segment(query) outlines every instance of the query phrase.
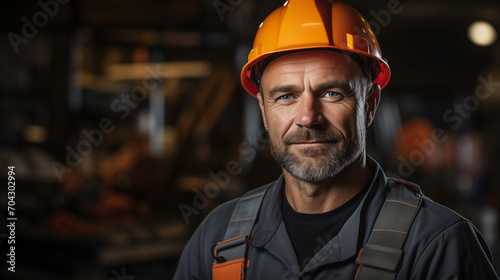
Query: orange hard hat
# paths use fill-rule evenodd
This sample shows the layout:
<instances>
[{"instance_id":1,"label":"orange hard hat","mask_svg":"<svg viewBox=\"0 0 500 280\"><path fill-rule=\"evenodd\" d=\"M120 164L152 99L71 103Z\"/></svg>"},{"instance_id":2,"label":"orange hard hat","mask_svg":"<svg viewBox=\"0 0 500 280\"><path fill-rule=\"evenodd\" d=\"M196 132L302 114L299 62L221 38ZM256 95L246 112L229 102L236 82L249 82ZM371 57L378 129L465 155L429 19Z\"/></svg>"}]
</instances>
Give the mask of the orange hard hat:
<instances>
[{"instance_id":1,"label":"orange hard hat","mask_svg":"<svg viewBox=\"0 0 500 280\"><path fill-rule=\"evenodd\" d=\"M259 76L265 63L261 63L267 58L278 56L295 51L301 51L313 49L326 49L336 51L348 56L355 57L364 61L370 61L372 70L370 75L374 84L378 84L381 88L385 87L390 78L390 67L382 56L378 42L369 24L359 12L342 2L333 0L287 0L285 4L274 11L261 23L254 40L253 47L248 56L248 61L243 68L241 74L242 85L251 95L256 96L259 91L257 84L260 80Z\"/></svg>"}]
</instances>

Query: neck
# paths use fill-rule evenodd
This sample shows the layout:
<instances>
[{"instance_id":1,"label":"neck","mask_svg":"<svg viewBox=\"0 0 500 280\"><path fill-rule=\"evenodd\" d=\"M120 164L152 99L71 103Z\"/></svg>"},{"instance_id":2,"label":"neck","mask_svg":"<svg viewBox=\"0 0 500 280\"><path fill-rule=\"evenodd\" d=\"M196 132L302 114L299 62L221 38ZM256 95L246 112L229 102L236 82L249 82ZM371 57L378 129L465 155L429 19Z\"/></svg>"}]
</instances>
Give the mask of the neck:
<instances>
[{"instance_id":1,"label":"neck","mask_svg":"<svg viewBox=\"0 0 500 280\"><path fill-rule=\"evenodd\" d=\"M285 191L286 197L289 203L296 212L314 214L327 212L333 210L342 205L353 197L369 183L373 175L371 169L367 166L365 157L364 155L350 165L343 169L340 173L329 179L318 183L314 183L302 181L294 177L284 170L285 184Z\"/></svg>"}]
</instances>

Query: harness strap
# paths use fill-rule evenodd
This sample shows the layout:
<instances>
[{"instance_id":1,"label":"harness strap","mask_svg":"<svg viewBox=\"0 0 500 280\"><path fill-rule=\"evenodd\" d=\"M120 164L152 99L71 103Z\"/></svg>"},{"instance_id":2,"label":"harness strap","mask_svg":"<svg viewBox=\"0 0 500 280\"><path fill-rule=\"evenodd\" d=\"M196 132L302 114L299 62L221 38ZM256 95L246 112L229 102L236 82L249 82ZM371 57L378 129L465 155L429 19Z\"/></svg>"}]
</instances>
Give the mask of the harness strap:
<instances>
[{"instance_id":1,"label":"harness strap","mask_svg":"<svg viewBox=\"0 0 500 280\"><path fill-rule=\"evenodd\" d=\"M391 178L389 181L389 186L391 190L380 212L368 241L361 250L356 260L356 264L360 264L355 279L358 280L367 280L371 279L382 280L390 280L395 279L403 254L403 247L408 235L409 230L411 226L422 201L422 197L419 187L408 182Z\"/></svg>"},{"instance_id":2,"label":"harness strap","mask_svg":"<svg viewBox=\"0 0 500 280\"><path fill-rule=\"evenodd\" d=\"M244 195L237 203L234 209L228 226L225 233L224 240L216 244L214 250L214 256L216 260L213 265L212 270L212 274L213 280L223 280L244 279L244 271L249 264L246 258L247 249L249 245L251 232L257 218L260 208L262 200L270 184L268 186L251 191Z\"/></svg>"}]
</instances>

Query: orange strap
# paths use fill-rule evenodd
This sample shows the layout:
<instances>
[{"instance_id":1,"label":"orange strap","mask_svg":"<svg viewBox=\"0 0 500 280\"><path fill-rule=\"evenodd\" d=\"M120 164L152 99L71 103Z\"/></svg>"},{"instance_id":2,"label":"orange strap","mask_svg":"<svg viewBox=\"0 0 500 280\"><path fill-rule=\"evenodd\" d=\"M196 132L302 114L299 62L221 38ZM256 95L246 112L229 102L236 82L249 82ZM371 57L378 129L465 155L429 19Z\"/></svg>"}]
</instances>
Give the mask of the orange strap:
<instances>
[{"instance_id":1,"label":"orange strap","mask_svg":"<svg viewBox=\"0 0 500 280\"><path fill-rule=\"evenodd\" d=\"M265 193L271 184L266 186L249 192L240 198L233 211L230 222L226 230L224 241L218 242L213 248L213 255L215 259L212 268L212 274L213 280L240 280L244 279L245 271L249 264L247 258L247 250L249 245L250 235L258 215L261 204Z\"/></svg>"},{"instance_id":2,"label":"orange strap","mask_svg":"<svg viewBox=\"0 0 500 280\"><path fill-rule=\"evenodd\" d=\"M245 258L241 258L235 260L229 261L222 263L218 263L214 262L212 269L212 274L213 280L244 280L245 262Z\"/></svg>"}]
</instances>

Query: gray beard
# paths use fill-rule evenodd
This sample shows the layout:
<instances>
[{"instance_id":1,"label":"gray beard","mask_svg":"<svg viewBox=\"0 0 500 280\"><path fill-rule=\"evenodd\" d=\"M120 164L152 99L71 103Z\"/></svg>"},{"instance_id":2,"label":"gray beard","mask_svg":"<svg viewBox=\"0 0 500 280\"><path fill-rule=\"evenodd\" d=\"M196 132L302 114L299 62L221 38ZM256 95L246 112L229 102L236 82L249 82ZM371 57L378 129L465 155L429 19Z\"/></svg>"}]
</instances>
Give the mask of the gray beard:
<instances>
[{"instance_id":1,"label":"gray beard","mask_svg":"<svg viewBox=\"0 0 500 280\"><path fill-rule=\"evenodd\" d=\"M364 148L360 143L364 143L364 135L352 138L352 141L345 141L340 136L330 135L330 139L337 141L324 147L310 148L301 151L303 157L297 155L290 151L290 146L285 138L281 147L270 135L270 146L271 154L281 167L285 169L288 173L297 179L307 182L316 183L323 182L337 175L345 168L353 163L361 154ZM307 132L304 137L294 137L294 139L316 139L309 136L312 134L323 135L321 134Z\"/></svg>"}]
</instances>

